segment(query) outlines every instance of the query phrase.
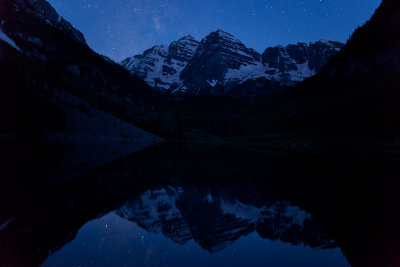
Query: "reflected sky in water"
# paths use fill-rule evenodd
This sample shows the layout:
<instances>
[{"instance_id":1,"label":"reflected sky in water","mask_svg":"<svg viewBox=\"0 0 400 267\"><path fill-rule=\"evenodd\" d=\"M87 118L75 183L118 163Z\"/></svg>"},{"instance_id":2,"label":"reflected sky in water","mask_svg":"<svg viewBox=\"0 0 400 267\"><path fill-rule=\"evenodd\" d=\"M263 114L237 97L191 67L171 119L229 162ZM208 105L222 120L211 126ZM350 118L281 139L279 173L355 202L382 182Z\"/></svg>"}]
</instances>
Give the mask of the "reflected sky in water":
<instances>
[{"instance_id":1,"label":"reflected sky in water","mask_svg":"<svg viewBox=\"0 0 400 267\"><path fill-rule=\"evenodd\" d=\"M152 147L103 165L94 166L67 164L76 161L75 147L46 144L31 145L23 143L19 146L9 143L1 149L7 152L0 163L2 173L13 173L8 177L0 174L0 266L229 266L350 266L397 266L399 252L398 237L399 214L398 187L399 161L373 155L359 157L359 153L352 154L347 151L301 155L258 149L197 144L179 144L173 143ZM96 149L83 148L97 156L100 148L109 151L108 146L96 146ZM68 154L74 160L66 161ZM65 174L65 165L70 170Z\"/></svg>"},{"instance_id":2,"label":"reflected sky in water","mask_svg":"<svg viewBox=\"0 0 400 267\"><path fill-rule=\"evenodd\" d=\"M278 241L272 241L260 238L258 234L254 232L241 238L223 250L211 253L202 248L192 240L183 245L177 244L160 234L148 233L136 224L120 217L114 212L88 223L81 228L76 238L59 251L47 259L43 266L102 266L106 265L123 266L243 266L324 266L329 267L350 266L342 254L339 248L331 249L313 249L304 245L296 246Z\"/></svg>"}]
</instances>

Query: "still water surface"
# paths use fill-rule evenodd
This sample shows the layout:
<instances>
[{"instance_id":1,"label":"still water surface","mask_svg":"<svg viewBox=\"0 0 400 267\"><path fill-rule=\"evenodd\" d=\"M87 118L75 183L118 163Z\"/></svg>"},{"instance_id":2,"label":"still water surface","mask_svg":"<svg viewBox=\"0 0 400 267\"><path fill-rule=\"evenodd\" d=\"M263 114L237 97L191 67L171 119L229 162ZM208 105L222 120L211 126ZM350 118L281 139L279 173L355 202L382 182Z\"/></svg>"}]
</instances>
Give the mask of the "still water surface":
<instances>
[{"instance_id":1,"label":"still water surface","mask_svg":"<svg viewBox=\"0 0 400 267\"><path fill-rule=\"evenodd\" d=\"M287 267L304 266L324 266L328 267L349 266L339 248L325 249L315 249L302 245L294 245L277 240L273 241L267 239L263 239L255 232L241 238L223 250L211 253L192 240L182 245L167 238L161 234L149 233L135 223L125 220L113 212L101 218L93 220L82 227L75 239L53 255L49 257L43 266L102 266L106 265L123 266L283 266Z\"/></svg>"},{"instance_id":2,"label":"still water surface","mask_svg":"<svg viewBox=\"0 0 400 267\"><path fill-rule=\"evenodd\" d=\"M123 153L118 156L118 148L108 145L97 145L92 149L87 146L66 146L50 144L0 144L5 156L0 159L3 177L0 181L0 266L383 266L398 266L399 244L399 160L392 157L372 155L351 151L318 152L310 151L280 151L256 148L198 144L181 144L169 143L145 149L129 155L125 144ZM86 151L77 153L76 148Z\"/></svg>"}]
</instances>

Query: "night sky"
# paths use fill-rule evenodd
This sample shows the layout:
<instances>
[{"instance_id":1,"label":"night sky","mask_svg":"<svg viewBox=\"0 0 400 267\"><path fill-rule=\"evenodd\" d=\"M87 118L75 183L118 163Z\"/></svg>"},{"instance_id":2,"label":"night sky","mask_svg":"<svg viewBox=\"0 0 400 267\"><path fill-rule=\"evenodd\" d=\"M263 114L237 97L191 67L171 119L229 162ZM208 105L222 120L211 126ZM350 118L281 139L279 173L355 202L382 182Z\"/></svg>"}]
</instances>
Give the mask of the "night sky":
<instances>
[{"instance_id":1,"label":"night sky","mask_svg":"<svg viewBox=\"0 0 400 267\"><path fill-rule=\"evenodd\" d=\"M96 51L118 61L130 56L140 53L156 44L167 44L184 36L190 34L200 41L204 37L210 32L221 29L234 35L248 47L255 49L259 52L263 52L267 47L279 44L283 45L300 42L313 42L323 38L345 42L357 26L361 25L368 20L382 0L309 0L305 1L291 0L67 0L47 0L55 7L59 14L69 21L84 34L89 45Z\"/></svg>"}]
</instances>

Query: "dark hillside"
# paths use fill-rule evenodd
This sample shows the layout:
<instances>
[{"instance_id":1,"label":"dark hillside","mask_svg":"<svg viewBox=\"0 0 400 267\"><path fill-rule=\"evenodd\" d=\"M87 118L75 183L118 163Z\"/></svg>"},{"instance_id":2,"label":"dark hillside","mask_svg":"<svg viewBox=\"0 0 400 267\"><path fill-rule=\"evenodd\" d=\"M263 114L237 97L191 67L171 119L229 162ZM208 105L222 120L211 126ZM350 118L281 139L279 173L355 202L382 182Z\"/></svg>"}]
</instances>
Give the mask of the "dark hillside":
<instances>
[{"instance_id":1,"label":"dark hillside","mask_svg":"<svg viewBox=\"0 0 400 267\"><path fill-rule=\"evenodd\" d=\"M280 131L309 135L316 134L352 134L350 135L390 139L397 138L400 134L400 35L400 2L391 0L384 0L371 19L361 28L357 29L346 45L319 74L312 78L307 80L297 87L286 91L271 99L265 100L268 104L267 113L275 112L278 106L283 110L281 117L264 127L271 127Z\"/></svg>"}]
</instances>

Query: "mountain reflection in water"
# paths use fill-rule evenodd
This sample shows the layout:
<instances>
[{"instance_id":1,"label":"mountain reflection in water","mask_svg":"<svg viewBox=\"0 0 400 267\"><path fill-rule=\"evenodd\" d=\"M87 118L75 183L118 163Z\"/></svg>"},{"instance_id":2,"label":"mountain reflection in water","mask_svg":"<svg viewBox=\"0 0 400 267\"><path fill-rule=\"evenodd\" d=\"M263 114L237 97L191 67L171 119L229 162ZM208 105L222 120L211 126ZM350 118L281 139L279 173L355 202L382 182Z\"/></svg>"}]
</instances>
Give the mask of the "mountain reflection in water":
<instances>
[{"instance_id":1,"label":"mountain reflection in water","mask_svg":"<svg viewBox=\"0 0 400 267\"><path fill-rule=\"evenodd\" d=\"M56 167L65 165L66 158L58 155L73 154L64 152L66 148L39 145L41 153L34 153L29 168L16 168L25 162L19 161L15 167L9 159L4 169L16 171L1 182L0 245L0 262L2 266L69 266L73 265L92 266L112 265L121 266L202 266L206 265L307 266L373 266L397 266L399 231L398 161L392 157L372 155L366 156L358 151L289 152L214 145L168 143L146 149L105 164L85 169L78 163L79 171ZM16 158L26 145L19 151L11 147L9 158ZM51 173L46 172L46 159L51 159Z\"/></svg>"},{"instance_id":2,"label":"mountain reflection in water","mask_svg":"<svg viewBox=\"0 0 400 267\"><path fill-rule=\"evenodd\" d=\"M74 266L79 264L96 266L106 262L110 264L118 260L118 266L134 265L145 266L185 266L189 264L193 266L243 266L272 264L282 266L307 266L311 265L328 266L348 266L344 257L334 243L309 214L285 201L280 201L273 197L268 197L265 192L249 191L236 192L236 197L226 190L218 187L206 188L193 186L182 188L168 187L147 191L137 198L130 201L101 219L93 221L84 226L74 241L48 259L43 266ZM217 255L201 252L196 243L203 249L212 253L225 250L231 246L235 247ZM99 255L109 255L110 251L119 257L113 258ZM160 240L160 235L170 239L173 243ZM233 244L243 236L249 237L244 241ZM122 222L121 218L134 222L129 224ZM277 242L268 242L263 239ZM158 234L157 236L148 233ZM290 256L291 260L286 259Z\"/></svg>"},{"instance_id":3,"label":"mountain reflection in water","mask_svg":"<svg viewBox=\"0 0 400 267\"><path fill-rule=\"evenodd\" d=\"M174 188L170 186L165 189L147 191L137 199L129 202L116 211L118 215L136 223L150 233L161 233L179 244L184 244L192 239L205 249L212 252L224 249L238 239L255 231L262 237L272 240L279 240L296 245L303 244L315 248L329 248L335 244L326 236L310 215L285 201L271 200L265 198L263 202L259 199L253 198L254 191L242 193L249 202L245 204L222 189L217 188L205 190L197 187L185 188Z\"/></svg>"}]
</instances>

